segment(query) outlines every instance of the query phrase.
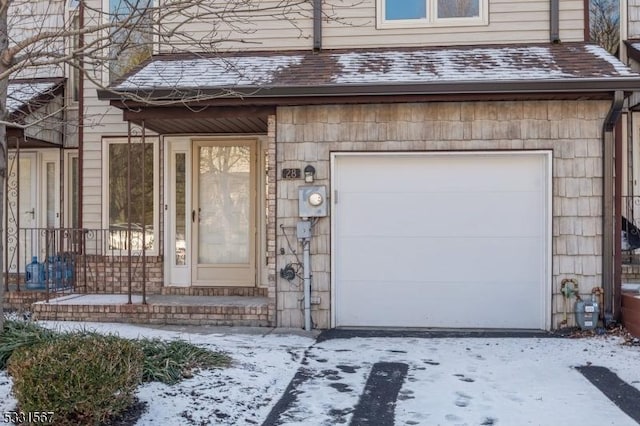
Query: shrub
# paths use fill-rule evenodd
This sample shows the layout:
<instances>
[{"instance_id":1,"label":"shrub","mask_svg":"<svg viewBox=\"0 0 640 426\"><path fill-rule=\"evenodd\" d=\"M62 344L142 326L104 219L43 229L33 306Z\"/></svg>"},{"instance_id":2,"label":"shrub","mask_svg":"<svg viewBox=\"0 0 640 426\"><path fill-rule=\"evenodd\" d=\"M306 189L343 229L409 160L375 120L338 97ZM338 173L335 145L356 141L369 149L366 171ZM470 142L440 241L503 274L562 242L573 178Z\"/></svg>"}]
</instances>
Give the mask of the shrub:
<instances>
[{"instance_id":1,"label":"shrub","mask_svg":"<svg viewBox=\"0 0 640 426\"><path fill-rule=\"evenodd\" d=\"M192 370L199 368L222 368L228 366L231 359L226 355L198 347L188 342L177 340L167 342L156 339L143 339L138 342L144 354L144 360L143 381L159 381L168 384L173 384L192 375Z\"/></svg>"},{"instance_id":2,"label":"shrub","mask_svg":"<svg viewBox=\"0 0 640 426\"><path fill-rule=\"evenodd\" d=\"M53 423L57 425L85 425L98 424L123 412L133 403L135 389L142 380L143 353L135 342L114 336L104 336L93 333L74 333L63 335L49 342L18 348L8 361L8 371L13 379L13 391L17 399L21 411L54 411Z\"/></svg>"},{"instance_id":3,"label":"shrub","mask_svg":"<svg viewBox=\"0 0 640 426\"><path fill-rule=\"evenodd\" d=\"M5 369L8 360L14 351L20 348L44 342L50 342L59 337L58 333L48 329L39 326L31 322L27 322L15 320L11 320L5 319L2 333L0 333L0 369Z\"/></svg>"}]
</instances>

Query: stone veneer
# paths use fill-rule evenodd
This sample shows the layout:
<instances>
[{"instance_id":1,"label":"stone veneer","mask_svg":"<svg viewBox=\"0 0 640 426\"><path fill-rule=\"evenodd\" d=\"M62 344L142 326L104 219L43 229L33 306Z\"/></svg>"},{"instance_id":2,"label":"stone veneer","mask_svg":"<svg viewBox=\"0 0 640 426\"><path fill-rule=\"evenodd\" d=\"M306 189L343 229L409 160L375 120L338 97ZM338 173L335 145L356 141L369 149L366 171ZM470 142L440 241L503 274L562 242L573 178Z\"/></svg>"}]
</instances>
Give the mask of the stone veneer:
<instances>
[{"instance_id":1,"label":"stone veneer","mask_svg":"<svg viewBox=\"0 0 640 426\"><path fill-rule=\"evenodd\" d=\"M553 150L552 291L552 326L557 327L563 317L563 301L560 292L560 281L566 277L578 280L581 293L590 294L593 287L601 286L602 262L602 125L610 105L609 101L496 101L492 102L458 102L280 107L277 111L276 156L277 176L281 176L282 168L303 168L310 163L316 168L316 184L330 186L330 153L336 151L436 151L459 150ZM277 325L285 327L303 326L302 289L297 279L290 283L274 274L288 263L298 261L288 248L285 232L299 254L303 251L295 236L298 211L298 187L302 181L277 180L277 224L269 223L268 241L270 256L276 249L272 244L272 232L276 232L277 250L285 249L285 255L278 254L275 269L270 269L270 279L277 280ZM312 317L315 328L330 327L330 218L321 218L315 227L311 248L313 277L312 286ZM272 167L269 171L270 183L276 176ZM270 192L269 213L274 208ZM272 146L270 142L269 161L272 165Z\"/></svg>"}]
</instances>

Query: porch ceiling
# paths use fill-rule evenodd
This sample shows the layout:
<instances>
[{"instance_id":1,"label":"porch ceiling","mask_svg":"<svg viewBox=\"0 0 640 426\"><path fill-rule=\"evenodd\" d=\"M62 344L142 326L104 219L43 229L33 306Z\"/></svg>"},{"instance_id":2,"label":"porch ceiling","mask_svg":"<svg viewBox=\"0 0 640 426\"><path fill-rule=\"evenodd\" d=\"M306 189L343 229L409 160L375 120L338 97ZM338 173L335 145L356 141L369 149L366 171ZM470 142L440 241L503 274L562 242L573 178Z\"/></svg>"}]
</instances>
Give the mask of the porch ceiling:
<instances>
[{"instance_id":1,"label":"porch ceiling","mask_svg":"<svg viewBox=\"0 0 640 426\"><path fill-rule=\"evenodd\" d=\"M196 109L184 107L157 107L133 111L127 109L123 113L124 119L145 127L160 134L214 133L254 134L259 133L266 133L268 115L275 113L275 108L269 107L205 107Z\"/></svg>"}]
</instances>

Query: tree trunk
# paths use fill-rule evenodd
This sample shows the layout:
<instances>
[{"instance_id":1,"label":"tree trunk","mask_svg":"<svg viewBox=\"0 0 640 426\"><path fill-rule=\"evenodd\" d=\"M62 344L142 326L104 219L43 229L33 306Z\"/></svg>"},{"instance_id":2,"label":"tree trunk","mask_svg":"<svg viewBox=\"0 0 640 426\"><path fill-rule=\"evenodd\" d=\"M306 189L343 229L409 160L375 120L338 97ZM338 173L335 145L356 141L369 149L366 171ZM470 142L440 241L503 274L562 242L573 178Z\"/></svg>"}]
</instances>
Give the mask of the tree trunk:
<instances>
[{"instance_id":1,"label":"tree trunk","mask_svg":"<svg viewBox=\"0 0 640 426\"><path fill-rule=\"evenodd\" d=\"M7 168L7 148L6 125L0 122L0 333L3 331L4 321L5 281L4 249L5 235L6 230L3 229L4 220L2 218L4 217L5 184ZM8 28L7 11L5 7L4 13L0 13L0 72L4 72L7 68L7 64L3 63L4 55L8 48ZM7 100L8 78L0 79L0 116L4 121L7 116Z\"/></svg>"}]
</instances>

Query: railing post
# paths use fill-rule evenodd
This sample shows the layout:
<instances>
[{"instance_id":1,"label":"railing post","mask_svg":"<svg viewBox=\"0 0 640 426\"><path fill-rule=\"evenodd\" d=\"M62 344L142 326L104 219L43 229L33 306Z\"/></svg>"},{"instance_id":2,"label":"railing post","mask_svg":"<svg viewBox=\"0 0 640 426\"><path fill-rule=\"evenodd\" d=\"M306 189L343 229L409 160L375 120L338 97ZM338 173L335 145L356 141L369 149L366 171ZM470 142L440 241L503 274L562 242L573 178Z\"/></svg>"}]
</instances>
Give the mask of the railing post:
<instances>
[{"instance_id":1,"label":"railing post","mask_svg":"<svg viewBox=\"0 0 640 426\"><path fill-rule=\"evenodd\" d=\"M142 210L142 275L142 303L146 305L146 203L144 197L146 193L145 177L146 171L146 153L147 149L145 135L145 121L142 120L142 187L143 191Z\"/></svg>"},{"instance_id":2,"label":"railing post","mask_svg":"<svg viewBox=\"0 0 640 426\"><path fill-rule=\"evenodd\" d=\"M131 122L128 120L128 136L127 143L128 147L127 154L127 215L128 221L127 238L128 258L127 262L128 266L128 304L132 304L132 246L131 248L132 241L131 206L131 133Z\"/></svg>"}]
</instances>

